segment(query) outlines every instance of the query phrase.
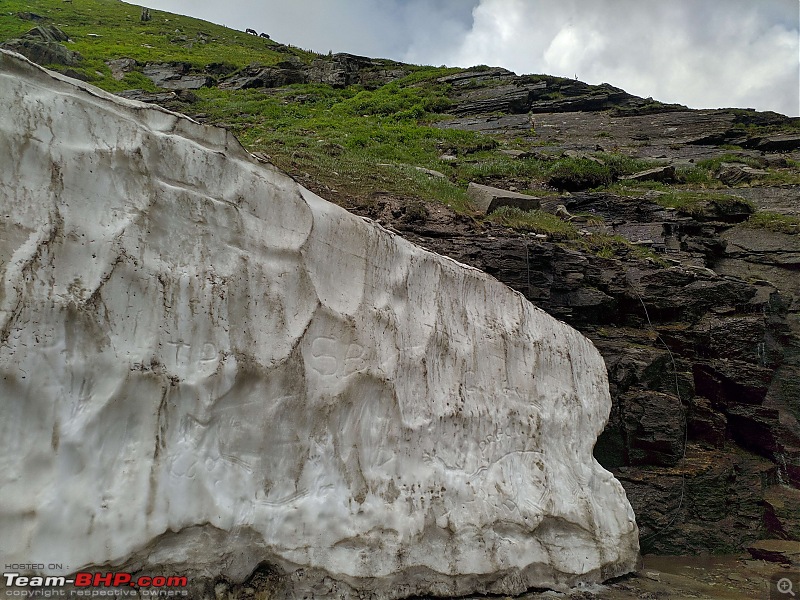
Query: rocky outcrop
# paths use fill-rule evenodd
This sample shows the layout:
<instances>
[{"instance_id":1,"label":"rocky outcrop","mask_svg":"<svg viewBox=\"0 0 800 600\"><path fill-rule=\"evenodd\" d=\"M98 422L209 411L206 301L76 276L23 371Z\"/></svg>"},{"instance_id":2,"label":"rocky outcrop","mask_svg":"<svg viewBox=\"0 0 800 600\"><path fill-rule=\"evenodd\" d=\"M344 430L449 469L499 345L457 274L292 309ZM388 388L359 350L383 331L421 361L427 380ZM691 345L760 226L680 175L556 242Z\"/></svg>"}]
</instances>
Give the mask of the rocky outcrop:
<instances>
[{"instance_id":1,"label":"rocky outcrop","mask_svg":"<svg viewBox=\"0 0 800 600\"><path fill-rule=\"evenodd\" d=\"M533 196L505 190L493 187L474 183L470 183L467 190L467 194L474 208L483 214L489 214L503 206L509 206L518 208L527 211L538 209L540 206L540 199Z\"/></svg>"},{"instance_id":2,"label":"rocky outcrop","mask_svg":"<svg viewBox=\"0 0 800 600\"><path fill-rule=\"evenodd\" d=\"M303 67L303 63L295 57L291 59L282 61L273 66L266 67L259 65L250 65L221 82L218 86L222 89L274 88L297 83L308 83L308 79Z\"/></svg>"},{"instance_id":3,"label":"rocky outcrop","mask_svg":"<svg viewBox=\"0 0 800 600\"><path fill-rule=\"evenodd\" d=\"M83 60L80 54L67 48L63 43L70 40L64 32L52 25L40 25L32 29L19 39L13 39L0 44L1 48L19 53L35 63L43 65L56 65L77 66Z\"/></svg>"},{"instance_id":4,"label":"rocky outcrop","mask_svg":"<svg viewBox=\"0 0 800 600\"><path fill-rule=\"evenodd\" d=\"M315 58L310 65L306 65L295 56L271 66L251 65L222 82L219 87L226 89L270 88L279 87L295 83L319 83L339 87L358 84L370 88L374 88L404 76L409 72L402 64L386 60L374 59L343 53L339 53L326 57Z\"/></svg>"},{"instance_id":5,"label":"rocky outcrop","mask_svg":"<svg viewBox=\"0 0 800 600\"><path fill-rule=\"evenodd\" d=\"M65 570L112 564L122 572L188 574L194 598L221 581L237 584L258 573L269 598L400 598L425 595L516 594L536 586L557 588L616 577L637 567L639 531L621 485L591 455L611 406L604 362L589 340L486 274L427 251L323 200L280 172L253 159L227 131L203 126L177 114L125 100L52 74L9 54L0 53L3 147L0 184L2 208L0 326L0 395L4 400L3 455L11 459L0 475L3 553L70 565Z\"/></svg>"},{"instance_id":6,"label":"rocky outcrop","mask_svg":"<svg viewBox=\"0 0 800 600\"><path fill-rule=\"evenodd\" d=\"M447 112L460 117L498 113L512 114L537 113L554 113L584 111L603 111L611 109L632 111L650 106L649 114L660 111L669 111L681 108L673 105L663 105L631 95L608 84L590 85L579 81L541 75L518 76L505 69L474 68L436 79L440 83L449 84L452 88L450 95L454 105Z\"/></svg>"},{"instance_id":7,"label":"rocky outcrop","mask_svg":"<svg viewBox=\"0 0 800 600\"><path fill-rule=\"evenodd\" d=\"M143 66L142 73L152 81L157 86L163 89L172 90L196 90L201 88L210 86L213 81L211 77L204 73L200 72L193 72L191 64L183 62L172 62L168 63L148 63Z\"/></svg>"},{"instance_id":8,"label":"rocky outcrop","mask_svg":"<svg viewBox=\"0 0 800 600\"><path fill-rule=\"evenodd\" d=\"M355 84L359 84L369 88L374 88L404 76L409 72L402 64L384 60L379 60L343 53L338 53L328 57L316 58L306 69L307 77L309 82L326 84L336 87L344 87Z\"/></svg>"}]
</instances>

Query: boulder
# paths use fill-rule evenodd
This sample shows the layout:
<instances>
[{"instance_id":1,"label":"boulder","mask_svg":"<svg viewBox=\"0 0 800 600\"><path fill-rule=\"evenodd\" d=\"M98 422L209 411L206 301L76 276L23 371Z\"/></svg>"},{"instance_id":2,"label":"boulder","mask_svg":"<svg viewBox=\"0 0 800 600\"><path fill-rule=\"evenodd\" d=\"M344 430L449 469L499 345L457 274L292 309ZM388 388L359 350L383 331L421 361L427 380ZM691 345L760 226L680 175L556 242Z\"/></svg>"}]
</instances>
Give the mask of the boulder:
<instances>
[{"instance_id":1,"label":"boulder","mask_svg":"<svg viewBox=\"0 0 800 600\"><path fill-rule=\"evenodd\" d=\"M443 179L448 178L444 174L440 172L435 170L417 166L415 166L414 169L432 178Z\"/></svg>"},{"instance_id":2,"label":"boulder","mask_svg":"<svg viewBox=\"0 0 800 600\"><path fill-rule=\"evenodd\" d=\"M468 184L467 194L471 202L475 209L484 214L490 214L502 206L510 206L519 208L526 211L540 208L540 199L533 196L528 195L479 184L472 182Z\"/></svg>"},{"instance_id":3,"label":"boulder","mask_svg":"<svg viewBox=\"0 0 800 600\"><path fill-rule=\"evenodd\" d=\"M142 72L147 77L157 86L163 89L176 90L194 90L210 86L213 82L212 78L203 73L191 73L191 64L182 62L172 62L168 63L147 63L143 68Z\"/></svg>"},{"instance_id":4,"label":"boulder","mask_svg":"<svg viewBox=\"0 0 800 600\"><path fill-rule=\"evenodd\" d=\"M298 83L308 83L308 78L302 67L302 63L295 60L285 60L272 67L265 67L255 64L247 67L219 84L220 89L230 89L273 88Z\"/></svg>"},{"instance_id":5,"label":"boulder","mask_svg":"<svg viewBox=\"0 0 800 600\"><path fill-rule=\"evenodd\" d=\"M137 65L137 60L130 58L119 58L105 61L107 66L111 69L112 77L116 80L122 80L126 74L134 70Z\"/></svg>"},{"instance_id":6,"label":"boulder","mask_svg":"<svg viewBox=\"0 0 800 600\"><path fill-rule=\"evenodd\" d=\"M728 186L733 186L742 183L748 183L754 179L768 175L767 171L753 168L749 166L737 163L721 163L715 175L718 179Z\"/></svg>"},{"instance_id":7,"label":"boulder","mask_svg":"<svg viewBox=\"0 0 800 600\"><path fill-rule=\"evenodd\" d=\"M107 566L140 574L180 573L188 576L190 597L203 597L218 583L259 579L258 593L270 598L389 598L522 593L528 589L598 582L636 569L639 531L622 487L591 455L611 408L605 365L593 343L488 275L426 251L316 196L273 167L257 162L228 132L52 74L14 55L0 52L0 143L0 216L0 396L4 403L0 511L4 557L34 556L42 563L63 563L62 573Z\"/></svg>"},{"instance_id":8,"label":"boulder","mask_svg":"<svg viewBox=\"0 0 800 600\"><path fill-rule=\"evenodd\" d=\"M55 64L71 66L77 66L82 60L82 55L69 49L61 43L69 40L68 36L62 31L53 25L39 25L28 32L19 39L13 39L0 44L0 48L17 52L35 63L44 65Z\"/></svg>"}]
</instances>

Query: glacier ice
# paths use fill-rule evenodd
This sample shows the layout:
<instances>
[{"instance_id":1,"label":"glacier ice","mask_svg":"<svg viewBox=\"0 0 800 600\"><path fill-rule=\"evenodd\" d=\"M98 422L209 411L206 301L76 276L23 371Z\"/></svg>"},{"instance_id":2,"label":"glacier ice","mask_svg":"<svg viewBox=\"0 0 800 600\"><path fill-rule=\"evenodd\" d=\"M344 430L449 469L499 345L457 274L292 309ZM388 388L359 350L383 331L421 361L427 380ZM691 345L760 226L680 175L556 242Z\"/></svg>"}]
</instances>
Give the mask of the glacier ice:
<instances>
[{"instance_id":1,"label":"glacier ice","mask_svg":"<svg viewBox=\"0 0 800 600\"><path fill-rule=\"evenodd\" d=\"M129 101L40 68L17 55L2 51L0 66L0 535L4 563L59 563L64 573L95 566L243 581L259 565L271 565L280 582L273 597L402 597L421 594L518 593L530 587L558 587L602 580L634 570L638 556L638 530L622 486L592 458L592 448L608 417L610 402L604 362L590 341L484 273L428 252L310 193L277 169L254 160L231 134L154 106Z\"/></svg>"}]
</instances>

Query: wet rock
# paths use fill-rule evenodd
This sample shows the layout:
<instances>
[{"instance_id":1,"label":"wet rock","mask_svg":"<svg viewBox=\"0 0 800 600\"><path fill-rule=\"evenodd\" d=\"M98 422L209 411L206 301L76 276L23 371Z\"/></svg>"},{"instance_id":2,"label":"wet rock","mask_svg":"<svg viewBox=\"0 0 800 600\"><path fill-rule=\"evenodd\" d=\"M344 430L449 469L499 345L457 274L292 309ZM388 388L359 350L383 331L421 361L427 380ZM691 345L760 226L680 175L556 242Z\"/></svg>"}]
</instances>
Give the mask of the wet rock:
<instances>
[{"instance_id":1,"label":"wet rock","mask_svg":"<svg viewBox=\"0 0 800 600\"><path fill-rule=\"evenodd\" d=\"M717 199L701 202L687 210L678 209L680 212L684 212L699 221L721 221L727 223L739 223L748 219L755 211L754 206L749 202L743 198L731 195L729 199L725 199L721 200Z\"/></svg>"},{"instance_id":2,"label":"wet rock","mask_svg":"<svg viewBox=\"0 0 800 600\"><path fill-rule=\"evenodd\" d=\"M697 396L690 399L689 403L687 420L688 434L691 439L699 443L704 444L711 448L722 449L726 439L727 419L724 413L714 409L710 401L702 396Z\"/></svg>"},{"instance_id":3,"label":"wet rock","mask_svg":"<svg viewBox=\"0 0 800 600\"><path fill-rule=\"evenodd\" d=\"M466 191L468 196L475 209L484 214L489 214L502 206L510 206L518 208L522 210L534 210L540 208L540 199L533 196L528 195L470 182Z\"/></svg>"},{"instance_id":4,"label":"wet rock","mask_svg":"<svg viewBox=\"0 0 800 600\"><path fill-rule=\"evenodd\" d=\"M646 466L614 469L616 474L623 484L640 521L642 549L648 553L674 554L683 553L704 553L712 550L732 552L752 542L763 535L761 499L774 466L768 461L734 452L702 451L692 444L687 450L687 458L674 467L655 468Z\"/></svg>"},{"instance_id":5,"label":"wet rock","mask_svg":"<svg viewBox=\"0 0 800 600\"><path fill-rule=\"evenodd\" d=\"M685 433L685 411L680 400L675 395L652 391L637 390L617 397L621 407L621 418L628 443L628 465L647 465L674 466L683 457Z\"/></svg>"},{"instance_id":6,"label":"wet rock","mask_svg":"<svg viewBox=\"0 0 800 600\"><path fill-rule=\"evenodd\" d=\"M794 269L800 267L800 235L792 235L783 233L744 227L737 227L729 229L721 234L721 238L726 242L725 258L745 261L749 263L773 265L786 269ZM782 276L773 279L772 283L782 288L786 285L791 283L791 280L781 281Z\"/></svg>"}]
</instances>

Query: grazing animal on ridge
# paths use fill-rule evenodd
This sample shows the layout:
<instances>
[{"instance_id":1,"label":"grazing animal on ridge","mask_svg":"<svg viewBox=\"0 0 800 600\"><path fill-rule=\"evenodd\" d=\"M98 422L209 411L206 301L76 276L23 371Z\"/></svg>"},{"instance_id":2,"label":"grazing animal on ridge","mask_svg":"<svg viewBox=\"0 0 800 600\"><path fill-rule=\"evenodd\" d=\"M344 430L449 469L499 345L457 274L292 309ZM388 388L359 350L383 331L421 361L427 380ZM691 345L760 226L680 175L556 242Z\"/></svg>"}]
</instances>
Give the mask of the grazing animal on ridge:
<instances>
[{"instance_id":1,"label":"grazing animal on ridge","mask_svg":"<svg viewBox=\"0 0 800 600\"><path fill-rule=\"evenodd\" d=\"M270 36L267 34L262 32L261 34L260 32L260 37L267 39L270 39Z\"/></svg>"},{"instance_id":2,"label":"grazing animal on ridge","mask_svg":"<svg viewBox=\"0 0 800 600\"><path fill-rule=\"evenodd\" d=\"M256 31L252 29L248 28L246 29L246 33L253 35L258 35Z\"/></svg>"}]
</instances>

